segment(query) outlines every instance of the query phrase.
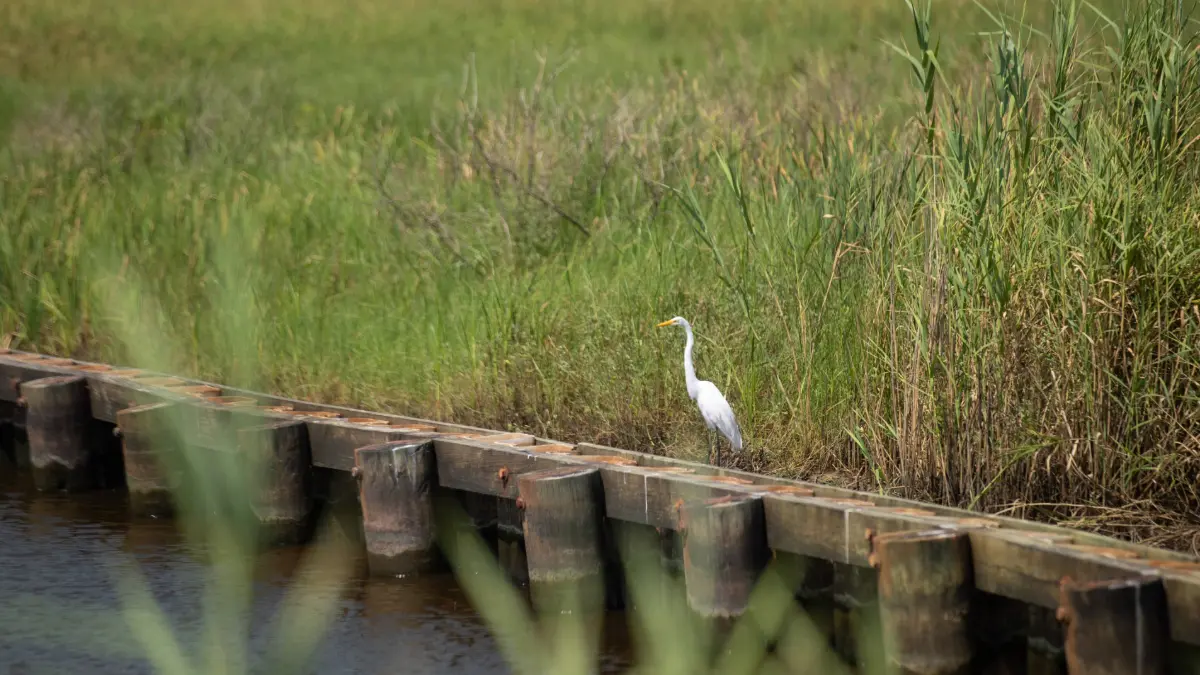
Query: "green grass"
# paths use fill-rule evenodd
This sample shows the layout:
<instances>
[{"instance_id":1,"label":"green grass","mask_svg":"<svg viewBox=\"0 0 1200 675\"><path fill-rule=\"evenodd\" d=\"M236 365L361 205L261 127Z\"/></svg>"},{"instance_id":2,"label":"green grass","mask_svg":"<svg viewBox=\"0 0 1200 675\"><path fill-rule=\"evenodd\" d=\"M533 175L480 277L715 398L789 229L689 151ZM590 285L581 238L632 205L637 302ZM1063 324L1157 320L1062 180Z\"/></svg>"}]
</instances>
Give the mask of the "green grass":
<instances>
[{"instance_id":1,"label":"green grass","mask_svg":"<svg viewBox=\"0 0 1200 675\"><path fill-rule=\"evenodd\" d=\"M937 2L927 34L902 0L853 0L843 3L594 1L481 3L363 0L340 6L308 0L74 3L14 0L0 8L0 329L15 346L142 365L168 365L189 374L304 397L694 457L703 453L703 428L682 386L682 336L652 326L679 313L696 327L698 373L727 392L750 446L742 466L1031 517L1057 519L1174 547L1196 546L1200 372L1200 232L1197 228L1197 50L1191 5L1159 0L1090 4ZM157 340L121 339L136 318ZM920 37L938 45L936 63L922 57Z\"/></svg>"}]
</instances>

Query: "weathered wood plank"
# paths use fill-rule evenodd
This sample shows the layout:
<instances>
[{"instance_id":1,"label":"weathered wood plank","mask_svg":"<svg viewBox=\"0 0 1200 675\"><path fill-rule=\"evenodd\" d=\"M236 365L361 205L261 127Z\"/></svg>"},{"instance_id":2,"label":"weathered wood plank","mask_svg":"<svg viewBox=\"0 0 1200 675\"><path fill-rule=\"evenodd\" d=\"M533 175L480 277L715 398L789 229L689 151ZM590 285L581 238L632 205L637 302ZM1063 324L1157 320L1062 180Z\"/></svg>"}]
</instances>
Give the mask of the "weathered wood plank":
<instances>
[{"instance_id":1,"label":"weathered wood plank","mask_svg":"<svg viewBox=\"0 0 1200 675\"><path fill-rule=\"evenodd\" d=\"M88 375L92 414L98 419L116 424L118 412L127 408L154 402L145 400L150 395L127 378L115 376L101 372Z\"/></svg>"},{"instance_id":2,"label":"weathered wood plank","mask_svg":"<svg viewBox=\"0 0 1200 675\"><path fill-rule=\"evenodd\" d=\"M341 470L352 470L355 465L354 452L358 448L403 440L407 437L404 431L385 426L367 425L350 422L344 419L301 418L307 421L314 465Z\"/></svg>"},{"instance_id":3,"label":"weathered wood plank","mask_svg":"<svg viewBox=\"0 0 1200 675\"><path fill-rule=\"evenodd\" d=\"M115 424L117 410L129 407L133 400L129 395L158 396L153 400L138 398L135 405L157 402L170 397L167 390L143 384L129 376L136 374L141 379L174 377L167 374L118 368L103 364L67 360L25 352L14 351L6 354L0 354L0 401L15 402L19 396L17 388L21 382L49 376L79 373L88 377L93 396L93 413L96 418ZM261 393L188 378L174 378L187 386L218 387L225 396L251 396L265 405L291 405L297 411L333 412L345 417L372 417L382 419L396 425L428 425L443 433L475 433L494 434L499 432L466 425L454 424L419 418L373 412L350 407L315 403Z\"/></svg>"},{"instance_id":4,"label":"weathered wood plank","mask_svg":"<svg viewBox=\"0 0 1200 675\"><path fill-rule=\"evenodd\" d=\"M1124 577L1148 570L1117 549L1099 550L1077 547L1037 536L1010 530L990 531L980 530L971 533L976 585L980 590L1006 596L1043 607L1057 608L1059 598L1059 583L1065 575L1082 581L1091 581Z\"/></svg>"},{"instance_id":5,"label":"weathered wood plank","mask_svg":"<svg viewBox=\"0 0 1200 675\"><path fill-rule=\"evenodd\" d=\"M1182 564L1172 565L1136 557L1127 550L1071 544L1014 530L976 531L971 533L977 588L1046 608L1058 607L1061 580L1067 576L1079 582L1102 581L1140 575L1161 577L1167 593L1172 640L1200 645L1200 566Z\"/></svg>"},{"instance_id":6,"label":"weathered wood plank","mask_svg":"<svg viewBox=\"0 0 1200 675\"><path fill-rule=\"evenodd\" d=\"M516 477L529 472L552 469L568 465L581 466L595 465L599 468L606 495L605 503L608 517L657 527L678 528L679 508L684 502L728 495L730 484L710 480L710 478L672 472L660 472L651 467L625 466L593 462L583 457L553 453L538 453L528 448L494 445L470 439L436 438L439 477L443 486L513 499L517 498Z\"/></svg>"},{"instance_id":7,"label":"weathered wood plank","mask_svg":"<svg viewBox=\"0 0 1200 675\"><path fill-rule=\"evenodd\" d=\"M0 401L15 402L21 397L20 390L20 385L24 382L47 377L67 375L72 373L58 365L58 361L44 356L15 352L0 355Z\"/></svg>"}]
</instances>

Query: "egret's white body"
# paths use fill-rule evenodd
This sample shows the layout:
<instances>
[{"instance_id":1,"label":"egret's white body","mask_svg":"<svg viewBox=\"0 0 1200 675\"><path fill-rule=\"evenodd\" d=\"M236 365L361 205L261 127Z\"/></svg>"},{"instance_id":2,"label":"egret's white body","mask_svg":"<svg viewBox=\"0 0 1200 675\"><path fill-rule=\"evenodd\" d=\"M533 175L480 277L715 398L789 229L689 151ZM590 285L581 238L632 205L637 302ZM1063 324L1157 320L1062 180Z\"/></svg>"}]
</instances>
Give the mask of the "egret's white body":
<instances>
[{"instance_id":1,"label":"egret's white body","mask_svg":"<svg viewBox=\"0 0 1200 675\"><path fill-rule=\"evenodd\" d=\"M715 430L727 439L734 450L739 452L742 448L742 440L739 426L731 407L719 389L711 381L699 380L696 376L692 358L694 338L690 323L682 317L676 317L659 324L659 326L680 325L684 327L686 334L686 343L684 351L684 368L687 393L696 403L707 428L711 431Z\"/></svg>"}]
</instances>

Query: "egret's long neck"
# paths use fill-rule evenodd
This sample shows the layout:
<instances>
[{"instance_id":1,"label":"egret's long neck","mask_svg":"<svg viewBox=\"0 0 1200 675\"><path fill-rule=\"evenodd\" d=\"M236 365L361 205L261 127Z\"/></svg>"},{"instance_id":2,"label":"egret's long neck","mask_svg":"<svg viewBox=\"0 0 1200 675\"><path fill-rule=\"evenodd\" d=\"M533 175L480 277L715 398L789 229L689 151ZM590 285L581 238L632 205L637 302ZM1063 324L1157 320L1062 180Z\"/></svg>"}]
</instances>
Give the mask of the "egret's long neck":
<instances>
[{"instance_id":1,"label":"egret's long neck","mask_svg":"<svg viewBox=\"0 0 1200 675\"><path fill-rule=\"evenodd\" d=\"M692 331L690 326L685 326L686 336L686 343L684 353L684 366L687 392L690 398L695 399L697 395L697 379L693 365L692 354L694 340Z\"/></svg>"}]
</instances>

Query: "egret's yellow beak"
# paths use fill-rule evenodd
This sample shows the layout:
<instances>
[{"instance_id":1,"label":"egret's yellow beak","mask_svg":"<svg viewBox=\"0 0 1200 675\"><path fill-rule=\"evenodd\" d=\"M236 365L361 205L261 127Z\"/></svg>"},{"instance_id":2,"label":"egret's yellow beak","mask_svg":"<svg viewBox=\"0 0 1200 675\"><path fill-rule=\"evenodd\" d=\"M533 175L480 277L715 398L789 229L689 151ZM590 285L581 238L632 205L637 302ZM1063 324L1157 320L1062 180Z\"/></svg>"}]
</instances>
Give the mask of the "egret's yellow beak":
<instances>
[{"instance_id":1,"label":"egret's yellow beak","mask_svg":"<svg viewBox=\"0 0 1200 675\"><path fill-rule=\"evenodd\" d=\"M675 323L675 319L671 319L660 323L655 327L662 327L672 325Z\"/></svg>"}]
</instances>

